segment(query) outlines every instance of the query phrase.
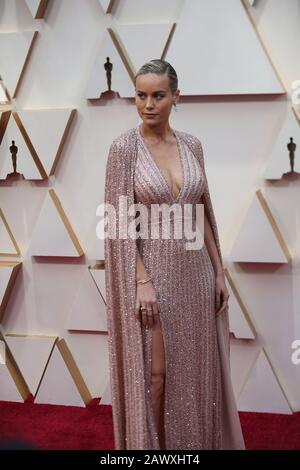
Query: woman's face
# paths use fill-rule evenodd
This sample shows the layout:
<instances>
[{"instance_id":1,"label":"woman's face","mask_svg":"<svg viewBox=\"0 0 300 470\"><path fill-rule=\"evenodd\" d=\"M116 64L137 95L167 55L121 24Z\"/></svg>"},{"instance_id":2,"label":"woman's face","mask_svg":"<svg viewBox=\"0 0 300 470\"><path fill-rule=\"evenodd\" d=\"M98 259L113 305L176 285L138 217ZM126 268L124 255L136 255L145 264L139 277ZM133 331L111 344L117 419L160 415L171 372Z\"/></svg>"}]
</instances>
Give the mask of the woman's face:
<instances>
[{"instance_id":1,"label":"woman's face","mask_svg":"<svg viewBox=\"0 0 300 470\"><path fill-rule=\"evenodd\" d=\"M143 122L149 126L157 126L168 121L169 115L174 104L178 100L179 90L174 93L170 90L168 75L160 75L153 73L148 73L146 74L140 75L136 78L135 95L135 101L138 112Z\"/></svg>"}]
</instances>

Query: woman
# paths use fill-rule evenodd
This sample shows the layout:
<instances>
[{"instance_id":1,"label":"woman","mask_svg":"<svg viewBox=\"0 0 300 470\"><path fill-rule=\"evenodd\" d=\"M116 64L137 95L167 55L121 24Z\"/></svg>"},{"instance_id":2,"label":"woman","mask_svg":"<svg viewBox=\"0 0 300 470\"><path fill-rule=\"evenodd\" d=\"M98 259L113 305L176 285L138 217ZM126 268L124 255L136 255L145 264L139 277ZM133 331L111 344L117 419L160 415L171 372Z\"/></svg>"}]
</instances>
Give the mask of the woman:
<instances>
[{"instance_id":1,"label":"woman","mask_svg":"<svg viewBox=\"0 0 300 470\"><path fill-rule=\"evenodd\" d=\"M116 449L245 449L230 377L228 312L228 299L217 229L205 172L202 148L199 139L185 132L171 129L168 116L179 99L179 94L176 71L168 62L158 59L144 64L136 75L135 88L137 110L143 123L117 137L110 146L106 169L105 202L115 208L114 216L108 218L109 224L116 221L117 228L116 235L112 230L105 239L106 292L113 420ZM139 220L142 231L155 225L148 217L154 204L182 207L188 204L204 204L204 245L199 249L186 249L184 238L141 236L137 238L119 232L118 227L132 227ZM135 203L144 208L135 220L136 213L129 210ZM170 210L170 217L174 228L178 220ZM189 217L195 222L195 211ZM160 220L155 227L162 229Z\"/></svg>"}]
</instances>

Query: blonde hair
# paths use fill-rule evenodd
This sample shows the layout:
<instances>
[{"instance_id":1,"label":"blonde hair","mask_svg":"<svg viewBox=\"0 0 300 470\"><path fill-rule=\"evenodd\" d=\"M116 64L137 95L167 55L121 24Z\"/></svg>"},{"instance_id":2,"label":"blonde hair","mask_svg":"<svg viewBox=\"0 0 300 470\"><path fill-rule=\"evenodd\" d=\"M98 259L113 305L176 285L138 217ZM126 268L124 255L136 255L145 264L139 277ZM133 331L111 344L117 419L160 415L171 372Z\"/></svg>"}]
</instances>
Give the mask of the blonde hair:
<instances>
[{"instance_id":1,"label":"blonde hair","mask_svg":"<svg viewBox=\"0 0 300 470\"><path fill-rule=\"evenodd\" d=\"M154 59L147 62L143 65L141 67L138 71L135 76L135 84L136 82L136 78L140 75L150 73L154 73L160 75L166 75L168 76L170 88L173 93L175 93L178 87L178 81L177 74L175 70L170 63L162 59Z\"/></svg>"}]
</instances>

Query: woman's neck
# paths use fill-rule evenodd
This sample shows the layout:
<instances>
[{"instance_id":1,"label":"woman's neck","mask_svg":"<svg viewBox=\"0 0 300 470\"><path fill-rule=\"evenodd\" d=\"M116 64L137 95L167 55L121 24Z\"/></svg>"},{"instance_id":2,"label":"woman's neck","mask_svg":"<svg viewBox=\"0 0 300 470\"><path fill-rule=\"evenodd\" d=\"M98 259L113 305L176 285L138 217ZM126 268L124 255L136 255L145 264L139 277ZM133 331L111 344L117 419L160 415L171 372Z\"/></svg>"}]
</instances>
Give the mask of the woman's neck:
<instances>
[{"instance_id":1,"label":"woman's neck","mask_svg":"<svg viewBox=\"0 0 300 470\"><path fill-rule=\"evenodd\" d=\"M157 126L148 126L143 121L141 125L140 123L140 131L142 135L146 140L159 142L160 141L166 142L169 138L173 136L173 132L168 122L164 124Z\"/></svg>"}]
</instances>

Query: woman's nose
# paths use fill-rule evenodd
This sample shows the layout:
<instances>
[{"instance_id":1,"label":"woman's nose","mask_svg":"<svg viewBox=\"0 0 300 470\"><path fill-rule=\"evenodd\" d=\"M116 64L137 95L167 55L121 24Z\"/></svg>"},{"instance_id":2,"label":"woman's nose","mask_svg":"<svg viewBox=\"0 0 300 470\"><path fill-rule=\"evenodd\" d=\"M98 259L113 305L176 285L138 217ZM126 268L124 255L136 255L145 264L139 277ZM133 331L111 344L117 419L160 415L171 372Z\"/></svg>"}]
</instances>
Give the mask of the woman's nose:
<instances>
[{"instance_id":1,"label":"woman's nose","mask_svg":"<svg viewBox=\"0 0 300 470\"><path fill-rule=\"evenodd\" d=\"M146 104L146 108L153 108L153 103L151 98L149 97L147 100Z\"/></svg>"}]
</instances>

